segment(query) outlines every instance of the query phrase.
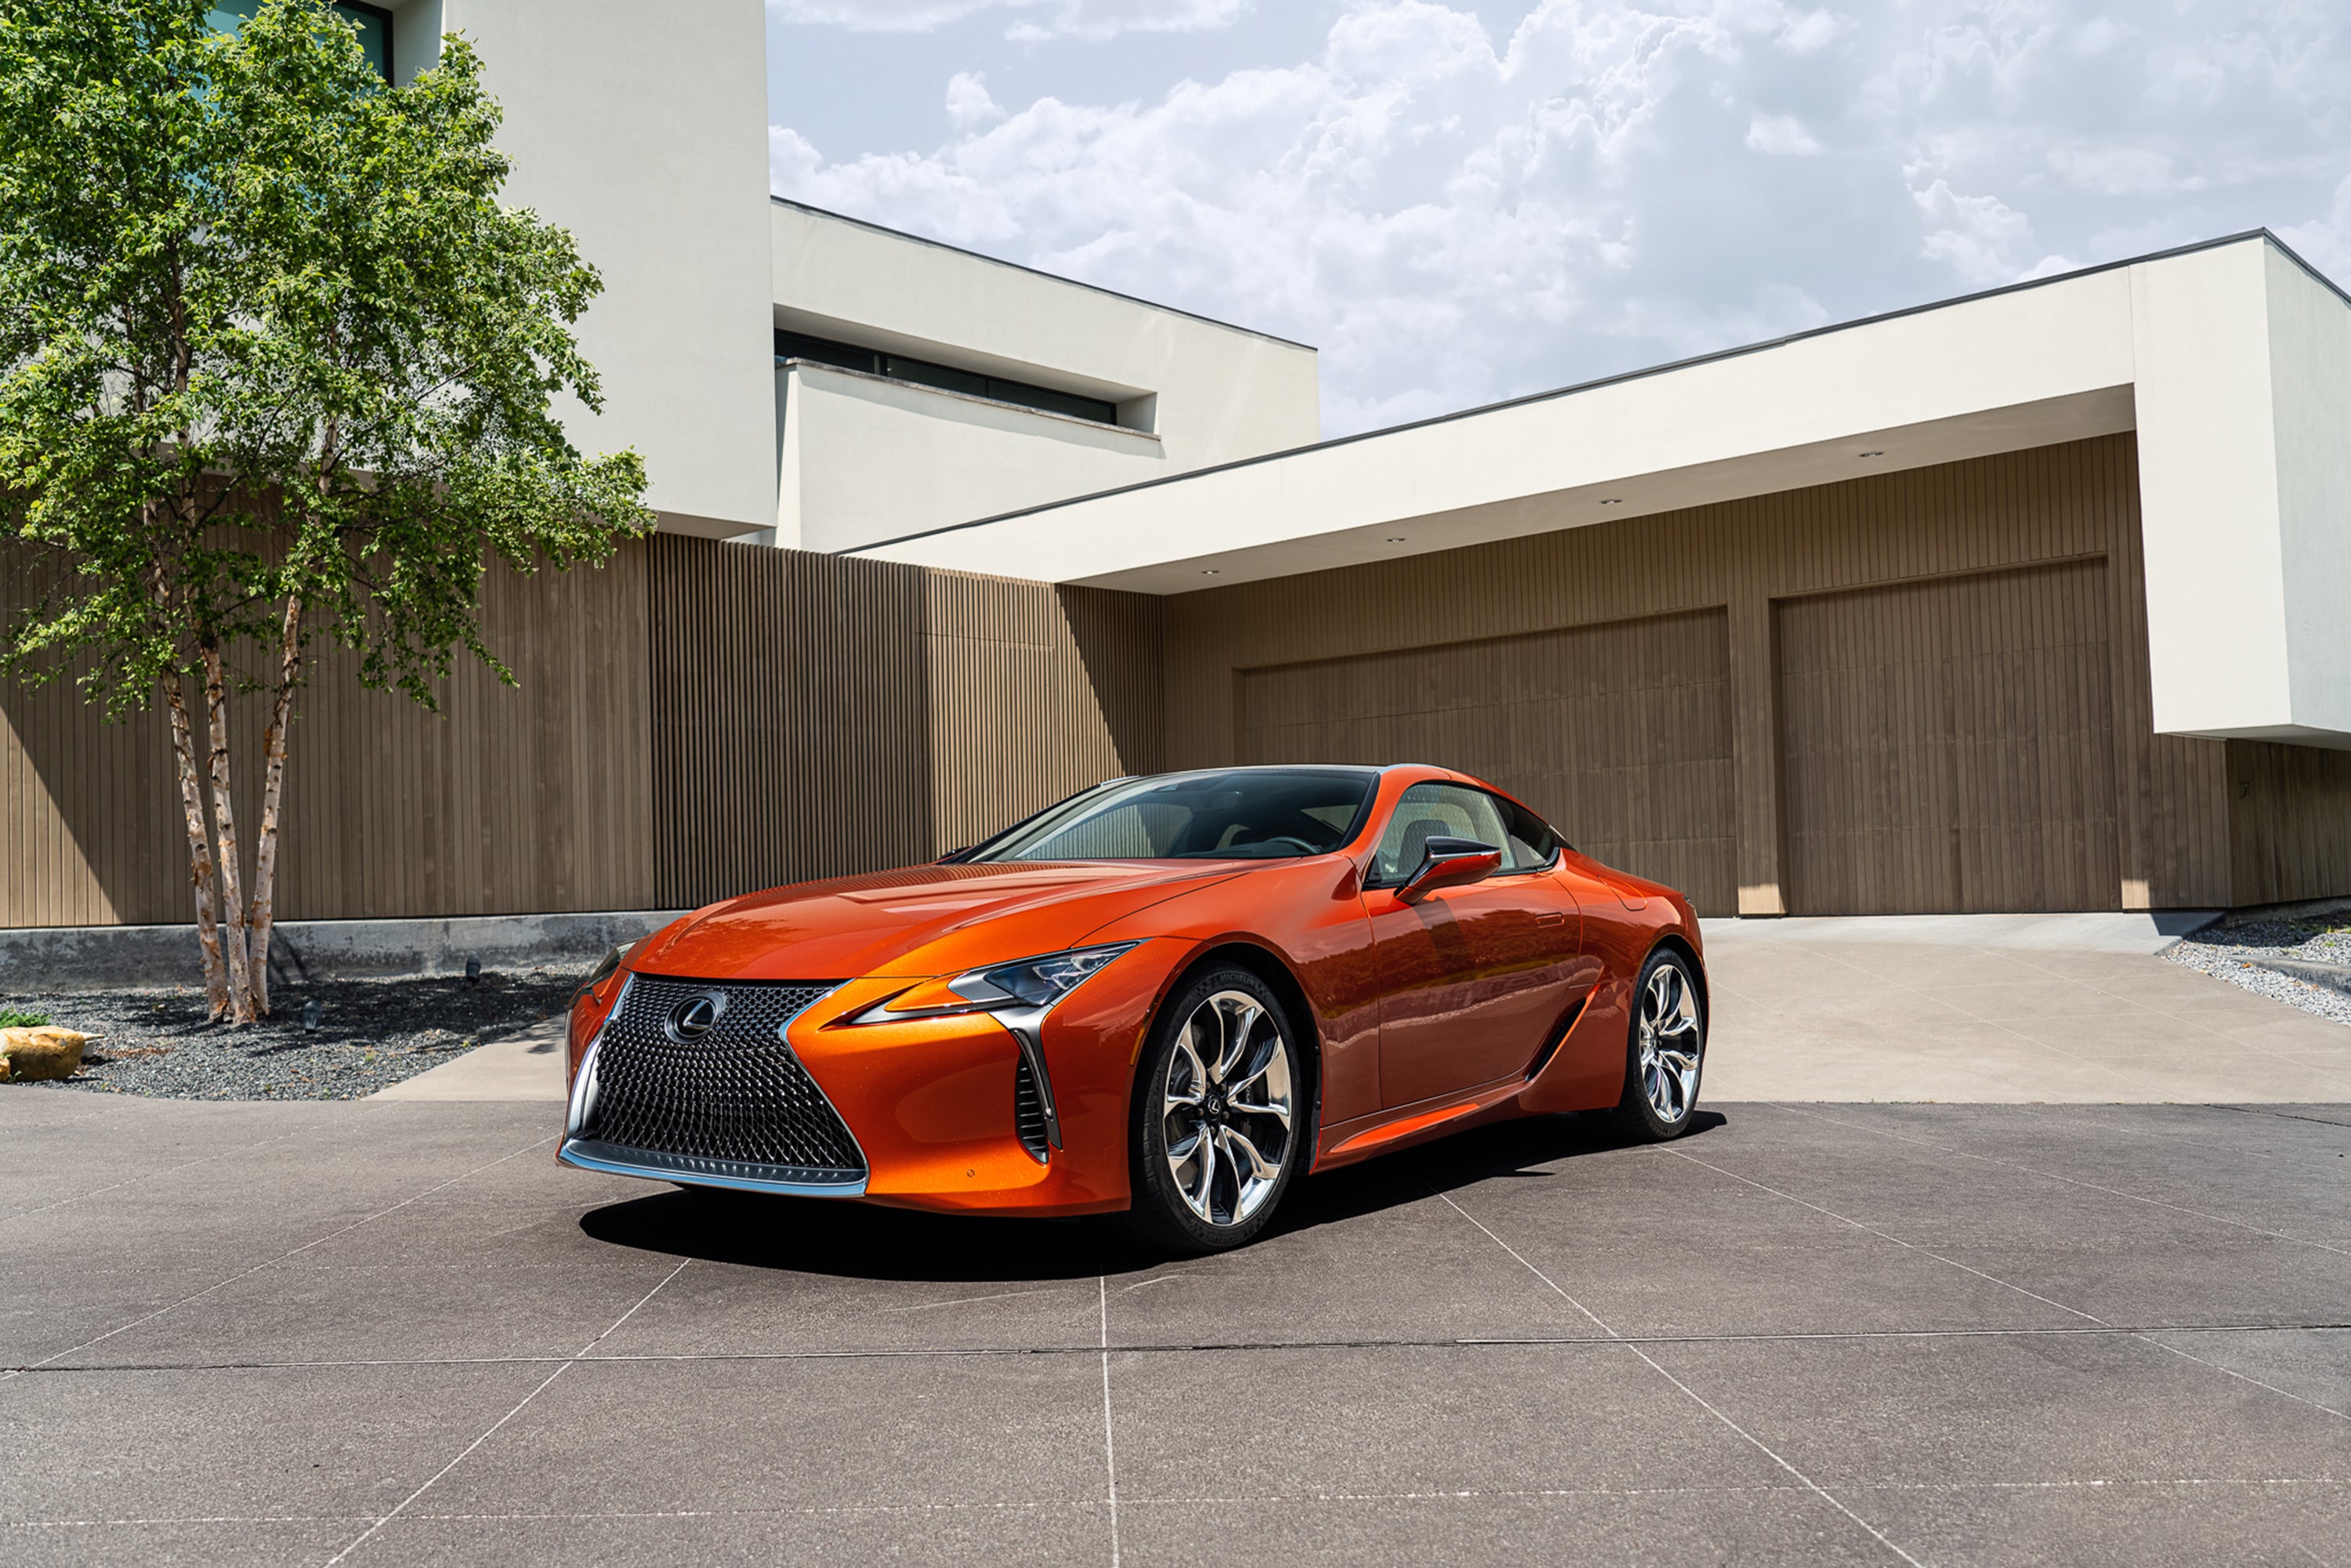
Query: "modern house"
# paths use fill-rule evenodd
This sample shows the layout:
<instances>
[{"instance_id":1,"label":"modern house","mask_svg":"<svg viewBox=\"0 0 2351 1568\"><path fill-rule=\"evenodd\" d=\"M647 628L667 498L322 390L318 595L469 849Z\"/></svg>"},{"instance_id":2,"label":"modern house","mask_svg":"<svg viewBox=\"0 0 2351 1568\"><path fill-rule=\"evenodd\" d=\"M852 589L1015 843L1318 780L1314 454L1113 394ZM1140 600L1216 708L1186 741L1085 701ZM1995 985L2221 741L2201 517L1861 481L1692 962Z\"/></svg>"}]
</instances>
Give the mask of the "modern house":
<instances>
[{"instance_id":1,"label":"modern house","mask_svg":"<svg viewBox=\"0 0 2351 1568\"><path fill-rule=\"evenodd\" d=\"M1686 886L1707 915L2216 907L2351 894L2351 298L2259 232L1344 439L1321 441L1311 349L768 196L761 5L697 0L652 27L614 0L413 0L388 11L393 76L428 64L444 28L470 35L507 109L513 198L572 228L608 287L581 329L610 402L573 425L581 446L644 454L662 532L601 573L493 582L493 640L524 679L519 695L461 674L444 723L380 695L315 703L290 786L287 917L402 917L674 907L773 882L924 859L1107 774L1240 760L1437 760L1518 790L1587 851ZM7 693L0 758L0 927L183 921L185 894L161 737L100 727L66 695Z\"/></svg>"}]
</instances>

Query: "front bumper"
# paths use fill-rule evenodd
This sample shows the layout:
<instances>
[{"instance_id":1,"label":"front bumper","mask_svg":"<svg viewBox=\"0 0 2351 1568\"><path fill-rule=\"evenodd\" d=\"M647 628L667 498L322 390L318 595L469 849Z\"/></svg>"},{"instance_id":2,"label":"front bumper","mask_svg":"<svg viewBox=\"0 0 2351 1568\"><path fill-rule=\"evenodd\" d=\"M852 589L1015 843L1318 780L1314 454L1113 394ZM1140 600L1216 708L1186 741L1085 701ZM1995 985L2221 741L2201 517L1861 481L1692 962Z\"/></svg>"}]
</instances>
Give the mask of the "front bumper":
<instances>
[{"instance_id":1,"label":"front bumper","mask_svg":"<svg viewBox=\"0 0 2351 1568\"><path fill-rule=\"evenodd\" d=\"M1134 1061L1161 976L1144 946L1081 986L1042 1019L1023 1020L1034 1031L1026 1041L992 1014L960 1014L859 1025L848 1022L908 986L905 979L862 979L823 989L767 1033L836 1123L854 1158L776 1158L788 1139L755 1152L740 1143L742 1098L703 1091L676 1116L621 1118L637 1136L614 1136L616 1119L605 1113L623 1055L644 1056L647 1031L662 1022L650 1004L698 991L749 995L773 983L688 981L666 976L626 975L604 1017L596 998L584 998L574 1016L570 1109L558 1159L580 1168L689 1185L807 1197L858 1197L900 1206L962 1212L1065 1216L1125 1207L1129 1196L1125 1125ZM1058 1145L1039 1136L1040 1100L1052 1110ZM674 1039L662 1044L664 1059L690 1060ZM722 1072L708 1081L727 1091L741 1086ZM747 1002L726 1017L759 1016Z\"/></svg>"}]
</instances>

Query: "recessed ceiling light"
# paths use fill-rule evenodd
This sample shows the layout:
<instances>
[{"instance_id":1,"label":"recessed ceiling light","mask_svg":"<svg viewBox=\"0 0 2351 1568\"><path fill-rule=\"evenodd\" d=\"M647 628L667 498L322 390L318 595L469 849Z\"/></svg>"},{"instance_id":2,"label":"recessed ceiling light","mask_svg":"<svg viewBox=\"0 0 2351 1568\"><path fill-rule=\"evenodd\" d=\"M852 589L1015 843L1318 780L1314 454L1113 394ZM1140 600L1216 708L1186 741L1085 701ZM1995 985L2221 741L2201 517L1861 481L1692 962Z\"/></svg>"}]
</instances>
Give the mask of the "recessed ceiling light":
<instances>
[{"instance_id":1,"label":"recessed ceiling light","mask_svg":"<svg viewBox=\"0 0 2351 1568\"><path fill-rule=\"evenodd\" d=\"M1385 542L1393 543L1406 542L1406 536L1387 536Z\"/></svg>"},{"instance_id":2,"label":"recessed ceiling light","mask_svg":"<svg viewBox=\"0 0 2351 1568\"><path fill-rule=\"evenodd\" d=\"M1622 498L1604 498L1598 503L1603 506L1615 506L1623 504Z\"/></svg>"},{"instance_id":3,"label":"recessed ceiling light","mask_svg":"<svg viewBox=\"0 0 2351 1568\"><path fill-rule=\"evenodd\" d=\"M1860 452L1859 456L1865 459L1881 457L1885 455L1883 450L1871 450Z\"/></svg>"},{"instance_id":4,"label":"recessed ceiling light","mask_svg":"<svg viewBox=\"0 0 2351 1568\"><path fill-rule=\"evenodd\" d=\"M1203 575L1213 576L1219 574L1218 569L1204 569L1201 573Z\"/></svg>"}]
</instances>

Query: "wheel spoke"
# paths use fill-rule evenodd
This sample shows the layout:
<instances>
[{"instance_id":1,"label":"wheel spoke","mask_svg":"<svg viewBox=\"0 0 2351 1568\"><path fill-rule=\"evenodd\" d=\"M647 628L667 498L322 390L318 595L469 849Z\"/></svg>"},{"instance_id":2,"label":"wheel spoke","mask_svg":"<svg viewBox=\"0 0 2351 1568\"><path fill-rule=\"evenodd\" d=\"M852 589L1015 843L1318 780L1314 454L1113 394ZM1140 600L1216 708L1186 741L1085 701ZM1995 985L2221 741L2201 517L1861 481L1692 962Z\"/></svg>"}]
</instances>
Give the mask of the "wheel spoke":
<instances>
[{"instance_id":1,"label":"wheel spoke","mask_svg":"<svg viewBox=\"0 0 2351 1568\"><path fill-rule=\"evenodd\" d=\"M1267 1116L1278 1121L1286 1131L1291 1125L1290 1113L1286 1105L1269 1101L1263 1103L1252 1103L1236 1100L1228 1102L1228 1110L1235 1115Z\"/></svg>"},{"instance_id":2,"label":"wheel spoke","mask_svg":"<svg viewBox=\"0 0 2351 1568\"><path fill-rule=\"evenodd\" d=\"M1227 1159L1234 1163L1237 1173L1245 1162L1249 1175L1256 1179L1270 1183L1280 1175L1280 1164L1268 1162L1251 1140L1237 1129L1228 1126L1220 1129L1222 1145Z\"/></svg>"},{"instance_id":3,"label":"wheel spoke","mask_svg":"<svg viewBox=\"0 0 2351 1568\"><path fill-rule=\"evenodd\" d=\"M1229 1073L1242 1060L1257 1021L1263 1016L1262 1010L1252 999L1236 998L1241 1005L1230 1010L1219 1006L1216 1010L1221 1029L1218 1054L1211 1068L1213 1081L1219 1085L1225 1083Z\"/></svg>"}]
</instances>

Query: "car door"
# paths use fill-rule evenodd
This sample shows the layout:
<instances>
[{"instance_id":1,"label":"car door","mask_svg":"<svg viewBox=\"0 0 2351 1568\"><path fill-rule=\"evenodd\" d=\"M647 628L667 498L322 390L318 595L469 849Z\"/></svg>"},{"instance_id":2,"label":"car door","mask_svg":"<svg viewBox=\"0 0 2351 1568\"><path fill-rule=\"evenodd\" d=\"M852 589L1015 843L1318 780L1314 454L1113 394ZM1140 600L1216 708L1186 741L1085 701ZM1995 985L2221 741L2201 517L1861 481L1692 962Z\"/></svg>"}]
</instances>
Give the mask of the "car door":
<instances>
[{"instance_id":1,"label":"car door","mask_svg":"<svg viewBox=\"0 0 2351 1568\"><path fill-rule=\"evenodd\" d=\"M1525 1071L1572 1001L1581 923L1574 901L1548 872L1552 856L1548 830L1515 807L1469 785L1431 781L1413 785L1400 797L1374 856L1364 895L1380 988L1379 1082L1382 1108L1402 1107ZM1469 838L1504 850L1503 869L1482 882L1401 899L1395 889L1419 863L1426 840L1434 836ZM1522 817L1539 831L1536 843L1509 831L1505 816Z\"/></svg>"}]
</instances>

